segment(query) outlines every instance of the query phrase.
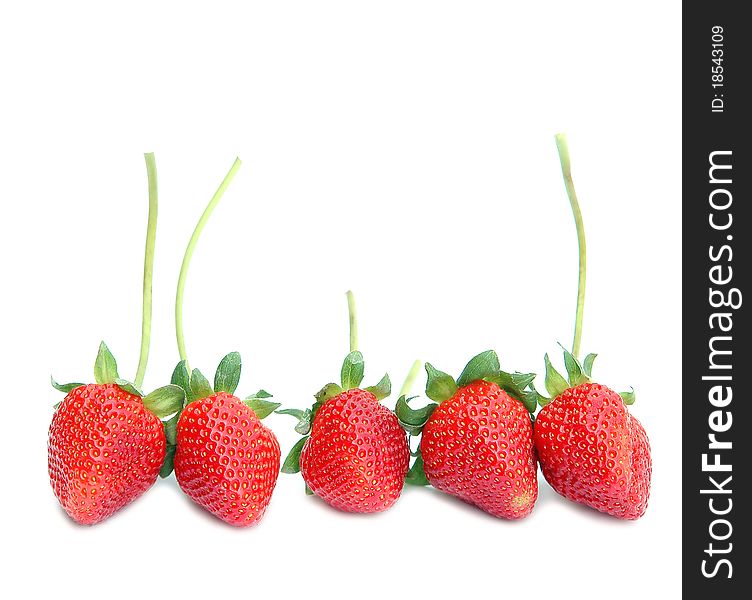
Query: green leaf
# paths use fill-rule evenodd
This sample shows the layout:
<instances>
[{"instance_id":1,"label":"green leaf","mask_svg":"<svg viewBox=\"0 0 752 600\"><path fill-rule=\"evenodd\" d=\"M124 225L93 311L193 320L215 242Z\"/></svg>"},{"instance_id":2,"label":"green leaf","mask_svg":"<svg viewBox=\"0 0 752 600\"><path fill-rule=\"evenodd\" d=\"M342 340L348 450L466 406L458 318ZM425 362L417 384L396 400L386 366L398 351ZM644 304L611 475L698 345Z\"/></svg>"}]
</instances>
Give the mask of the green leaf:
<instances>
[{"instance_id":1,"label":"green leaf","mask_svg":"<svg viewBox=\"0 0 752 600\"><path fill-rule=\"evenodd\" d=\"M270 393L263 389L260 389L259 391L247 397L246 399L265 399L273 397Z\"/></svg>"},{"instance_id":2,"label":"green leaf","mask_svg":"<svg viewBox=\"0 0 752 600\"><path fill-rule=\"evenodd\" d=\"M190 374L187 367L187 360L181 360L176 366L171 377L171 384L179 385L185 392L188 403L192 400L192 394L190 386Z\"/></svg>"},{"instance_id":3,"label":"green leaf","mask_svg":"<svg viewBox=\"0 0 752 600\"><path fill-rule=\"evenodd\" d=\"M62 401L60 401L53 405L53 409L56 411L58 410L62 403Z\"/></svg>"},{"instance_id":4,"label":"green leaf","mask_svg":"<svg viewBox=\"0 0 752 600\"><path fill-rule=\"evenodd\" d=\"M486 378L487 381L495 383L503 390L516 399L521 400L523 388L527 386L531 381L527 376L527 374L520 380L526 383L523 387L517 384L518 379L512 374L503 371L499 371L496 375L490 376Z\"/></svg>"},{"instance_id":5,"label":"green leaf","mask_svg":"<svg viewBox=\"0 0 752 600\"><path fill-rule=\"evenodd\" d=\"M312 425L313 413L311 412L308 417L298 422L294 428L295 432L301 435L307 435L310 433Z\"/></svg>"},{"instance_id":6,"label":"green leaf","mask_svg":"<svg viewBox=\"0 0 752 600\"><path fill-rule=\"evenodd\" d=\"M270 402L270 401L258 398L251 398L244 400L244 404L253 410L253 411L259 419L264 419L281 406L281 403Z\"/></svg>"},{"instance_id":7,"label":"green leaf","mask_svg":"<svg viewBox=\"0 0 752 600\"><path fill-rule=\"evenodd\" d=\"M300 454L305 443L309 438L309 436L304 436L293 446L284 461L281 468L281 472L289 474L300 472Z\"/></svg>"},{"instance_id":8,"label":"green leaf","mask_svg":"<svg viewBox=\"0 0 752 600\"><path fill-rule=\"evenodd\" d=\"M536 377L536 373L522 373L516 372L509 375L511 379L513 384L521 390L527 387L534 381Z\"/></svg>"},{"instance_id":9,"label":"green leaf","mask_svg":"<svg viewBox=\"0 0 752 600\"><path fill-rule=\"evenodd\" d=\"M511 396L521 402L530 413L534 412L537 406L537 392L525 390L527 387L532 385L536 375L532 373L508 373L500 370L496 376L487 377L487 380L497 384L503 390Z\"/></svg>"},{"instance_id":10,"label":"green leaf","mask_svg":"<svg viewBox=\"0 0 752 600\"><path fill-rule=\"evenodd\" d=\"M545 386L548 392L554 398L558 396L570 387L565 378L553 367L547 353L544 358L545 366Z\"/></svg>"},{"instance_id":11,"label":"green leaf","mask_svg":"<svg viewBox=\"0 0 752 600\"><path fill-rule=\"evenodd\" d=\"M315 495L314 494L314 493L306 483L305 486L305 494L309 496Z\"/></svg>"},{"instance_id":12,"label":"green leaf","mask_svg":"<svg viewBox=\"0 0 752 600\"><path fill-rule=\"evenodd\" d=\"M115 380L119 378L116 361L114 357L104 342L101 342L95 363L94 370L94 375L96 383L100 384L115 383Z\"/></svg>"},{"instance_id":13,"label":"green leaf","mask_svg":"<svg viewBox=\"0 0 752 600\"><path fill-rule=\"evenodd\" d=\"M364 361L362 355L358 350L348 354L345 359L341 371L341 384L343 389L347 390L359 387L363 379L364 373Z\"/></svg>"},{"instance_id":14,"label":"green leaf","mask_svg":"<svg viewBox=\"0 0 752 600\"><path fill-rule=\"evenodd\" d=\"M295 418L299 420L304 419L307 413L308 415L311 411L308 409L304 410L300 409L283 409L275 411L277 414L281 414L293 416Z\"/></svg>"},{"instance_id":15,"label":"green leaf","mask_svg":"<svg viewBox=\"0 0 752 600\"><path fill-rule=\"evenodd\" d=\"M590 353L585 358L583 362L583 370L585 374L588 378L592 378L592 369L594 361L598 354Z\"/></svg>"},{"instance_id":16,"label":"green leaf","mask_svg":"<svg viewBox=\"0 0 752 600\"><path fill-rule=\"evenodd\" d=\"M471 359L456 382L459 387L470 384L475 381L494 376L500 371L500 364L497 354L492 349L481 353Z\"/></svg>"},{"instance_id":17,"label":"green leaf","mask_svg":"<svg viewBox=\"0 0 752 600\"><path fill-rule=\"evenodd\" d=\"M334 383L327 383L322 389L317 392L314 396L317 402L323 403L332 398L340 394L344 391L340 386Z\"/></svg>"},{"instance_id":18,"label":"green leaf","mask_svg":"<svg viewBox=\"0 0 752 600\"><path fill-rule=\"evenodd\" d=\"M226 392L230 394L234 394L239 382L241 373L241 358L239 352L231 352L224 357L220 362L215 373L214 388L215 392Z\"/></svg>"},{"instance_id":19,"label":"green leaf","mask_svg":"<svg viewBox=\"0 0 752 600\"><path fill-rule=\"evenodd\" d=\"M530 389L525 392L526 400L525 406L527 407L527 400L531 403L536 402L540 407L544 407L550 403L552 399L541 395L537 391L533 384L529 384Z\"/></svg>"},{"instance_id":20,"label":"green leaf","mask_svg":"<svg viewBox=\"0 0 752 600\"><path fill-rule=\"evenodd\" d=\"M440 403L452 397L456 392L458 388L457 384L451 376L434 368L430 363L425 363L425 369L427 373L426 394L431 400Z\"/></svg>"},{"instance_id":21,"label":"green leaf","mask_svg":"<svg viewBox=\"0 0 752 600\"><path fill-rule=\"evenodd\" d=\"M82 383L74 383L60 384L55 381L51 375L50 381L53 388L59 391L67 394L74 389L81 386L86 385Z\"/></svg>"},{"instance_id":22,"label":"green leaf","mask_svg":"<svg viewBox=\"0 0 752 600\"><path fill-rule=\"evenodd\" d=\"M173 414L181 410L185 403L185 392L181 387L170 383L169 385L156 389L143 398L143 403L145 407L159 418L163 418Z\"/></svg>"},{"instance_id":23,"label":"green leaf","mask_svg":"<svg viewBox=\"0 0 752 600\"><path fill-rule=\"evenodd\" d=\"M166 448L165 458L162 466L158 475L162 478L167 478L171 474L174 469L174 457L176 450L176 445L168 445Z\"/></svg>"},{"instance_id":24,"label":"green leaf","mask_svg":"<svg viewBox=\"0 0 752 600\"><path fill-rule=\"evenodd\" d=\"M411 435L419 435L427 421L439 404L431 403L419 409L412 409L409 405L409 401L415 398L407 398L401 395L396 404L395 413L402 427Z\"/></svg>"},{"instance_id":25,"label":"green leaf","mask_svg":"<svg viewBox=\"0 0 752 600\"><path fill-rule=\"evenodd\" d=\"M275 411L279 414L289 415L299 420L295 427L295 431L301 435L306 435L310 433L313 414L311 409L302 410L298 409L285 409Z\"/></svg>"},{"instance_id":26,"label":"green leaf","mask_svg":"<svg viewBox=\"0 0 752 600\"><path fill-rule=\"evenodd\" d=\"M630 392L622 392L619 394L623 400L626 405L631 405L635 403L636 397L635 392L633 387Z\"/></svg>"},{"instance_id":27,"label":"green leaf","mask_svg":"<svg viewBox=\"0 0 752 600\"><path fill-rule=\"evenodd\" d=\"M144 395L142 391L137 387L133 383L123 379L117 378L114 383L123 390L129 393L139 396L143 397Z\"/></svg>"},{"instance_id":28,"label":"green leaf","mask_svg":"<svg viewBox=\"0 0 752 600\"><path fill-rule=\"evenodd\" d=\"M525 407L531 414L535 412L541 397L535 390L525 390L518 399L522 402Z\"/></svg>"},{"instance_id":29,"label":"green leaf","mask_svg":"<svg viewBox=\"0 0 752 600\"><path fill-rule=\"evenodd\" d=\"M383 400L389 396L391 392L391 382L388 374L385 374L381 380L374 386L368 387L364 389L374 394L379 401Z\"/></svg>"},{"instance_id":30,"label":"green leaf","mask_svg":"<svg viewBox=\"0 0 752 600\"><path fill-rule=\"evenodd\" d=\"M583 373L581 365L577 360L565 347L560 344L564 354L564 359L569 381L570 387L574 387L587 382L587 378Z\"/></svg>"},{"instance_id":31,"label":"green leaf","mask_svg":"<svg viewBox=\"0 0 752 600\"><path fill-rule=\"evenodd\" d=\"M430 485L425 473L424 466L424 462L421 454L418 454L412 466L409 470L405 479L405 484L424 486Z\"/></svg>"},{"instance_id":32,"label":"green leaf","mask_svg":"<svg viewBox=\"0 0 752 600\"><path fill-rule=\"evenodd\" d=\"M202 399L213 395L214 391L205 376L201 373L199 369L193 369L190 379L191 401Z\"/></svg>"},{"instance_id":33,"label":"green leaf","mask_svg":"<svg viewBox=\"0 0 752 600\"><path fill-rule=\"evenodd\" d=\"M163 424L165 432L165 435L168 445L174 445L177 443L176 438L176 430L178 422L180 417L180 413L176 413L170 420L164 422Z\"/></svg>"},{"instance_id":34,"label":"green leaf","mask_svg":"<svg viewBox=\"0 0 752 600\"><path fill-rule=\"evenodd\" d=\"M311 424L312 424L319 410L324 406L325 402L323 401L315 401L311 409Z\"/></svg>"}]
</instances>

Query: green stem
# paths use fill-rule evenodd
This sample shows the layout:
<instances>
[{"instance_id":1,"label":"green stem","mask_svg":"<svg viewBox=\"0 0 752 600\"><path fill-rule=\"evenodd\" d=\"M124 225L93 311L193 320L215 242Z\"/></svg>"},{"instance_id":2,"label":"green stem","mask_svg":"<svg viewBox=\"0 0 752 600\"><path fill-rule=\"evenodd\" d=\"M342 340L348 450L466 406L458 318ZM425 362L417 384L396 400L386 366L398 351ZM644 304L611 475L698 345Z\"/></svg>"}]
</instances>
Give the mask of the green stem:
<instances>
[{"instance_id":1,"label":"green stem","mask_svg":"<svg viewBox=\"0 0 752 600\"><path fill-rule=\"evenodd\" d=\"M407 396L412 388L413 385L421 368L422 364L420 360L415 360L402 386L398 397Z\"/></svg>"},{"instance_id":2,"label":"green stem","mask_svg":"<svg viewBox=\"0 0 752 600\"><path fill-rule=\"evenodd\" d=\"M347 295L349 319L350 347L350 353L358 350L358 338L357 317L355 301L354 295L352 291L348 291L346 295Z\"/></svg>"},{"instance_id":3,"label":"green stem","mask_svg":"<svg viewBox=\"0 0 752 600\"><path fill-rule=\"evenodd\" d=\"M576 194L571 172L570 158L565 134L556 134L556 142L563 176L577 230L579 257L579 273L575 324L572 348L572 354L576 359L579 355L582 331L586 284L586 244L583 220Z\"/></svg>"},{"instance_id":4,"label":"green stem","mask_svg":"<svg viewBox=\"0 0 752 600\"><path fill-rule=\"evenodd\" d=\"M240 159L236 158L233 164L217 190L206 207L197 224L190 239L183 258L177 288L175 306L175 326L178 349L181 360L187 360L183 327L182 312L185 285L189 267L194 250L203 229L215 208L223 196L241 165Z\"/></svg>"},{"instance_id":5,"label":"green stem","mask_svg":"<svg viewBox=\"0 0 752 600\"><path fill-rule=\"evenodd\" d=\"M152 314L152 288L154 257L156 237L158 210L158 188L156 164L154 153L144 154L147 170L149 205L143 277L142 304L142 319L141 342L139 360L134 381L136 387L142 387L149 356Z\"/></svg>"}]
</instances>

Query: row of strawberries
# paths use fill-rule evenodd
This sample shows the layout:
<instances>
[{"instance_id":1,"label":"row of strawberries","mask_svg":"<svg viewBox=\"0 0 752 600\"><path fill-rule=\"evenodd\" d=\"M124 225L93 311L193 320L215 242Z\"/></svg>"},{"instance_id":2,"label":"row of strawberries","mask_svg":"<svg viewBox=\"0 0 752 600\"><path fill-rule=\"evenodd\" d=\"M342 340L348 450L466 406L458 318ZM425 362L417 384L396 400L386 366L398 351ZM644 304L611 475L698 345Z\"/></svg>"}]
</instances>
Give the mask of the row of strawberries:
<instances>
[{"instance_id":1,"label":"row of strawberries","mask_svg":"<svg viewBox=\"0 0 752 600\"><path fill-rule=\"evenodd\" d=\"M538 495L538 463L546 480L561 496L621 519L638 519L646 511L652 471L649 442L642 425L626 408L634 401L634 392L620 394L592 381L593 353L578 361L584 294L584 231L572 181L565 138L557 136L564 177L578 228L581 257L575 338L572 353L564 349L565 378L545 356L545 386L551 398L539 394L534 385L535 374L502 371L496 352L486 351L472 358L457 379L426 363L428 405L413 409L408 392L421 364L415 363L392 411L380 402L391 394L391 382L386 374L375 386L363 387L364 360L357 346L354 297L348 292L351 349L342 366L339 383L326 383L308 409L283 408L263 389L241 400L235 393L242 373L240 356L235 351L222 358L212 384L199 370L188 367L182 325L182 297L191 256L206 221L240 166L237 160L205 210L189 242L179 280L176 308L176 330L181 360L173 372L170 384L145 395L140 389L148 358L151 306L151 279L157 211L156 172L153 155L146 155L150 203L144 283L144 312L141 358L134 383L120 378L114 357L102 343L94 366L95 384L52 384L67 396L56 408L49 431L48 458L50 481L62 508L82 525L100 522L147 491L159 476L168 477L173 471L182 490L195 502L230 525L247 526L258 523L270 503L279 473L301 473L308 491L340 511L368 513L386 510L398 500L405 484L429 485L472 504L498 518L517 519L531 514ZM274 411L297 419L296 431L302 435L282 463L278 438L261 420ZM411 439L420 438L415 451Z\"/></svg>"}]
</instances>

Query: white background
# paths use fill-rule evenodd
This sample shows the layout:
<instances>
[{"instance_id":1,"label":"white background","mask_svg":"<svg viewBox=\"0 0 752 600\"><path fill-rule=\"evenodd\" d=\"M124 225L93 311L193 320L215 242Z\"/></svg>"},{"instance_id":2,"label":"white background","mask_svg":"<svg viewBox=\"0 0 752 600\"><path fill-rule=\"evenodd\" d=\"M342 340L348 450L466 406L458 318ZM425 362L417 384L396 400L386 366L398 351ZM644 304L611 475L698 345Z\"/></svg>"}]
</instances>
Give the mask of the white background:
<instances>
[{"instance_id":1,"label":"white background","mask_svg":"<svg viewBox=\"0 0 752 600\"><path fill-rule=\"evenodd\" d=\"M497 596L518 592L535 597L587 598L678 597L680 586L680 199L680 3L635 1L627 7L600 2L201 2L133 2L123 4L28 2L0 8L0 105L0 232L3 404L2 595L131 598L136 594L203 597L298 594L310 597ZM282 475L265 519L255 529L234 530L193 506L169 478L112 519L91 529L77 526L58 508L46 475L46 435L57 393L47 385L50 372L61 382L89 378L98 343L104 338L119 359L122 375L133 377L138 356L142 257L147 205L143 151L156 152L160 189L152 351L145 389L165 384L177 359L171 305L182 253L195 221L237 154L245 163L199 242L187 285L185 314L190 361L211 374L221 355L237 348L244 357L243 394L265 386L286 406L305 407L319 386L337 377L347 346L346 289L357 291L367 383L389 371L397 388L415 357L457 374L471 355L495 347L505 368L541 371L544 351L558 356L556 341L570 344L576 287L576 240L552 135L562 129L569 133L574 174L589 237L589 277L583 351L597 351L596 378L619 390L635 385L639 398L631 411L644 423L653 445L654 481L648 514L637 523L620 522L560 499L540 477L540 497L533 513L521 523L498 520L430 489L408 489L391 511L375 516L342 515L304 494L301 477ZM288 416L269 418L285 452L296 439Z\"/></svg>"}]
</instances>

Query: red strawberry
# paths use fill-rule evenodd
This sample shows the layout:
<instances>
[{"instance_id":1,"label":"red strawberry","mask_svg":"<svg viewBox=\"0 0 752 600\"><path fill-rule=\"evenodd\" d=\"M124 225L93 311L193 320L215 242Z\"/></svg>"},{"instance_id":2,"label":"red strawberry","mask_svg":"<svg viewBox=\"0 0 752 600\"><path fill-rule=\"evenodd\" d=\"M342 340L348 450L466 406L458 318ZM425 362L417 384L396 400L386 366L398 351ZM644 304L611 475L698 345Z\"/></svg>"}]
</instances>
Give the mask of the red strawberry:
<instances>
[{"instance_id":1,"label":"red strawberry","mask_svg":"<svg viewBox=\"0 0 752 600\"><path fill-rule=\"evenodd\" d=\"M299 420L296 431L304 436L293 446L283 464L282 471L286 473L302 472L307 492L317 495L334 508L347 512L368 513L383 511L391 507L400 496L409 464L409 448L406 435L394 413L378 403L391 394L391 382L386 374L376 386L360 389L364 374L363 356L357 349L357 328L353 293L347 292L350 317L350 352L345 359L341 371L341 386L331 382L315 395L316 401L310 410L285 409L277 412L294 416Z\"/></svg>"},{"instance_id":2,"label":"red strawberry","mask_svg":"<svg viewBox=\"0 0 752 600\"><path fill-rule=\"evenodd\" d=\"M536 420L534 438L544 476L551 486L560 494L574 501L622 519L638 519L646 510L650 490L651 470L650 446L645 432L639 421L629 413L621 396L607 387L594 383L584 383L567 389L542 409Z\"/></svg>"},{"instance_id":3,"label":"red strawberry","mask_svg":"<svg viewBox=\"0 0 752 600\"><path fill-rule=\"evenodd\" d=\"M574 186L566 137L560 133L556 139L565 184L577 230L579 255L579 274L574 336L571 353L564 348L564 358L568 379L557 372L546 355L546 388L554 400L538 395L531 381L529 396L535 398L542 408L535 422L534 440L544 477L558 493L572 500L621 519L637 519L645 513L650 489L652 465L648 438L640 422L628 412L626 405L631 405L635 399L634 392L618 394L604 386L591 382L591 371L596 354L587 355L581 365L578 359L582 333L586 275L586 244L583 220Z\"/></svg>"},{"instance_id":4,"label":"red strawberry","mask_svg":"<svg viewBox=\"0 0 752 600\"><path fill-rule=\"evenodd\" d=\"M58 406L49 429L48 448L48 470L54 492L64 509L73 519L82 524L94 524L108 517L144 493L155 481L165 460L166 448L165 428L159 418L175 412L183 403L184 393L179 387L170 385L159 389L144 397L133 384L118 378L116 362L103 342L95 366L96 384L85 385L76 383L63 385L52 382L56 388L68 394Z\"/></svg>"},{"instance_id":5,"label":"red strawberry","mask_svg":"<svg viewBox=\"0 0 752 600\"><path fill-rule=\"evenodd\" d=\"M241 363L239 353L233 352L224 357L219 366L215 378L215 391L197 368L189 376L185 361L179 363L173 375L173 382L185 388L189 402L176 420L174 467L176 478L181 488L188 497L226 523L240 527L253 525L261 520L270 501L280 470L280 448L275 434L260 421L281 405L265 400L271 396L262 390L243 401L233 395L240 377Z\"/></svg>"},{"instance_id":6,"label":"red strawberry","mask_svg":"<svg viewBox=\"0 0 752 600\"><path fill-rule=\"evenodd\" d=\"M106 518L144 493L156 480L165 456L165 435L161 421L145 408L140 397L123 390L115 384L98 385L93 384L74 388L65 398L54 415L49 431L48 454L49 474L53 489L65 511L80 524L94 524Z\"/></svg>"},{"instance_id":7,"label":"red strawberry","mask_svg":"<svg viewBox=\"0 0 752 600\"><path fill-rule=\"evenodd\" d=\"M523 405L498 387L495 383L477 381L459 389L455 395L436 409L424 428L420 446L427 478L433 487L473 504L494 516L511 519L526 517L532 510L537 498L537 465L533 449L530 415Z\"/></svg>"},{"instance_id":8,"label":"red strawberry","mask_svg":"<svg viewBox=\"0 0 752 600\"><path fill-rule=\"evenodd\" d=\"M177 425L177 448L174 461L175 474L181 489L195 502L225 522L235 526L248 526L257 523L262 517L269 503L278 477L280 465L280 448L274 433L263 425L255 412L235 396L221 392L191 403L183 410Z\"/></svg>"},{"instance_id":9,"label":"red strawberry","mask_svg":"<svg viewBox=\"0 0 752 600\"><path fill-rule=\"evenodd\" d=\"M373 393L355 388L341 393L325 402L318 411L313 423L310 436L306 441L300 454L300 466L303 478L311 491L333 507L342 511L366 513L383 511L392 506L400 496L409 464L409 452L405 434L393 412L381 405Z\"/></svg>"},{"instance_id":10,"label":"red strawberry","mask_svg":"<svg viewBox=\"0 0 752 600\"><path fill-rule=\"evenodd\" d=\"M522 390L532 378L531 374L510 374L501 372L496 354L488 350L472 359L459 379L459 387L450 376L426 365L428 374L427 395L440 403L416 411L409 409L406 399L400 398L396 413L411 433L416 434L422 430L420 454L408 478L409 483L430 484L434 487L474 505L496 517L515 519L527 516L532 510L537 498L537 465L533 446L531 416L526 404L531 404Z\"/></svg>"}]
</instances>

